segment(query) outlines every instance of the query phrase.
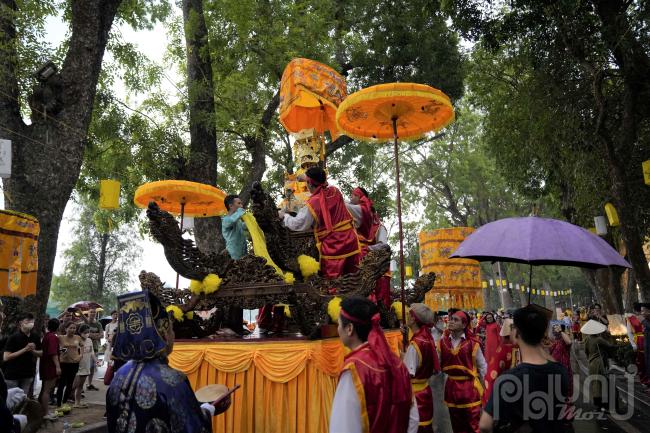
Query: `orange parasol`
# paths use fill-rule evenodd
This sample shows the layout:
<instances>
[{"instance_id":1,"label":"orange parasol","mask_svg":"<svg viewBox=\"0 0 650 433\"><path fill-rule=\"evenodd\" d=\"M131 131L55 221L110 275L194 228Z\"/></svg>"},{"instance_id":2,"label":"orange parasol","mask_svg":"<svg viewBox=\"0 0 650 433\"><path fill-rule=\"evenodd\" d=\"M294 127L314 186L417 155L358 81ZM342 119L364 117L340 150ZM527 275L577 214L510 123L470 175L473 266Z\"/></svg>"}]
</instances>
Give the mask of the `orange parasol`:
<instances>
[{"instance_id":1,"label":"orange parasol","mask_svg":"<svg viewBox=\"0 0 650 433\"><path fill-rule=\"evenodd\" d=\"M405 273L403 251L403 232L402 225L400 175L398 148L398 138L405 140L413 140L421 137L428 132L442 129L454 120L454 111L450 100L443 92L430 86L413 83L391 83L373 86L359 91L347 97L338 108L336 118L339 129L355 139L386 141L393 138L396 169L398 223L400 246L400 268L402 315L403 321L405 316L405 296L404 281Z\"/></svg>"},{"instance_id":2,"label":"orange parasol","mask_svg":"<svg viewBox=\"0 0 650 433\"><path fill-rule=\"evenodd\" d=\"M151 201L156 202L160 208L171 213L184 216L201 217L221 216L227 213L224 202L226 195L222 190L210 185L187 181L177 180L164 180L144 184L137 188L134 198L134 202L138 207L146 208Z\"/></svg>"},{"instance_id":3,"label":"orange parasol","mask_svg":"<svg viewBox=\"0 0 650 433\"><path fill-rule=\"evenodd\" d=\"M296 133L304 129L314 128L320 135L328 129L334 141L339 135L336 119L337 108L347 95L345 78L328 66L313 60L302 58L295 58L288 63L283 73L280 88L280 96L279 119L283 126L290 132Z\"/></svg>"},{"instance_id":4,"label":"orange parasol","mask_svg":"<svg viewBox=\"0 0 650 433\"><path fill-rule=\"evenodd\" d=\"M398 138L407 141L418 139L428 132L442 129L454 120L454 111L449 97L439 90L429 86L415 83L391 83L373 86L359 91L351 95L341 104L336 117L340 129L344 130L349 137L360 139L376 139L380 141L394 140L393 118L397 123Z\"/></svg>"},{"instance_id":5,"label":"orange parasol","mask_svg":"<svg viewBox=\"0 0 650 433\"><path fill-rule=\"evenodd\" d=\"M157 202L159 208L181 216L180 229L183 233L183 216L202 217L221 216L227 213L224 201L226 194L222 190L210 185L194 182L178 180L164 180L144 184L138 187L134 196L134 203L141 208L146 208L151 201ZM177 272L176 289L178 289L179 277Z\"/></svg>"}]
</instances>

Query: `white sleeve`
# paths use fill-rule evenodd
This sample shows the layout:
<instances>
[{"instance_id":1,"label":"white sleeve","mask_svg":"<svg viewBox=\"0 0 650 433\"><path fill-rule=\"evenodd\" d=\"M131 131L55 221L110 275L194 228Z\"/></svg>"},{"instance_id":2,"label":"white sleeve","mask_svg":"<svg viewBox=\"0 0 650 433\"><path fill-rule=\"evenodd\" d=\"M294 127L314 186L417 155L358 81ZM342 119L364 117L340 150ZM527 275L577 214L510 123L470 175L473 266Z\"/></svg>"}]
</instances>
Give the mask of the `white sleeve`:
<instances>
[{"instance_id":1,"label":"white sleeve","mask_svg":"<svg viewBox=\"0 0 650 433\"><path fill-rule=\"evenodd\" d=\"M341 374L334 397L330 419L329 433L362 433L361 414L360 402L357 395L350 371L346 370Z\"/></svg>"},{"instance_id":2,"label":"white sleeve","mask_svg":"<svg viewBox=\"0 0 650 433\"><path fill-rule=\"evenodd\" d=\"M387 244L388 237L388 233L387 230L383 224L381 224L376 234L376 244Z\"/></svg>"},{"instance_id":3,"label":"white sleeve","mask_svg":"<svg viewBox=\"0 0 650 433\"><path fill-rule=\"evenodd\" d=\"M311 229L314 222L313 217L306 205L300 209L295 217L285 213L283 221L285 226L289 229L293 231L307 231Z\"/></svg>"},{"instance_id":4,"label":"white sleeve","mask_svg":"<svg viewBox=\"0 0 650 433\"><path fill-rule=\"evenodd\" d=\"M420 419L419 418L419 414L416 401L414 396L412 403L409 414L409 422L408 426L407 433L417 433L419 426Z\"/></svg>"},{"instance_id":5,"label":"white sleeve","mask_svg":"<svg viewBox=\"0 0 650 433\"><path fill-rule=\"evenodd\" d=\"M386 245L388 240L388 236L387 231L383 224L381 224L375 236L375 244L369 246L369 249L373 250L376 249L383 248L383 245Z\"/></svg>"},{"instance_id":6,"label":"white sleeve","mask_svg":"<svg viewBox=\"0 0 650 433\"><path fill-rule=\"evenodd\" d=\"M355 205L351 203L346 201L345 203L346 207L352 216L353 218L355 227L357 228L361 225L362 215L362 210L360 205Z\"/></svg>"},{"instance_id":7,"label":"white sleeve","mask_svg":"<svg viewBox=\"0 0 650 433\"><path fill-rule=\"evenodd\" d=\"M417 352L412 343L408 347L403 361L410 375L414 376L417 369L419 365L419 361Z\"/></svg>"},{"instance_id":8,"label":"white sleeve","mask_svg":"<svg viewBox=\"0 0 650 433\"><path fill-rule=\"evenodd\" d=\"M482 351L479 347L479 349L477 352L476 359L477 367L479 374L482 380L485 376L487 371L487 364Z\"/></svg>"}]
</instances>

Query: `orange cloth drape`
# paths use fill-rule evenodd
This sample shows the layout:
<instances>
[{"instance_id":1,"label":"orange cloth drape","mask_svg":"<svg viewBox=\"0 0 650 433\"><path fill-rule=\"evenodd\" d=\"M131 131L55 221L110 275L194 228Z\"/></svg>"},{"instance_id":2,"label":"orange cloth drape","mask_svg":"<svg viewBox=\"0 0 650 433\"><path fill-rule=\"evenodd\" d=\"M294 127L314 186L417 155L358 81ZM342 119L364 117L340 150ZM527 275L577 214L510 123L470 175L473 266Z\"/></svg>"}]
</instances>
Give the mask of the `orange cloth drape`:
<instances>
[{"instance_id":1,"label":"orange cloth drape","mask_svg":"<svg viewBox=\"0 0 650 433\"><path fill-rule=\"evenodd\" d=\"M0 214L0 296L18 296L23 297L35 294L37 282L38 264L38 239L40 227L36 218L22 213L2 210Z\"/></svg>"},{"instance_id":2,"label":"orange cloth drape","mask_svg":"<svg viewBox=\"0 0 650 433\"><path fill-rule=\"evenodd\" d=\"M222 433L327 433L331 408L339 374L346 350L337 338L313 341L255 342L239 343L211 342L177 342L169 359L171 366L185 373L195 390L209 384L220 383L230 387L240 383L242 388L234 394L231 408L225 413L213 418L213 432ZM386 336L391 348L398 354L401 337L399 331L387 331Z\"/></svg>"}]
</instances>

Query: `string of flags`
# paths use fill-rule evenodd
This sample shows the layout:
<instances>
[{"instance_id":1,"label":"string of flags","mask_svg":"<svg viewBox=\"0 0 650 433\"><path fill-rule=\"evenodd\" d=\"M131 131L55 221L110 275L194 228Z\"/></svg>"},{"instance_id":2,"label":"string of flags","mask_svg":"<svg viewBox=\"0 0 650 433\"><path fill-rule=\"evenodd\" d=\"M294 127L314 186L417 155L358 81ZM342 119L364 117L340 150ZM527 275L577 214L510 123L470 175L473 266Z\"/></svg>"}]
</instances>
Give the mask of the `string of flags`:
<instances>
[{"instance_id":1,"label":"string of flags","mask_svg":"<svg viewBox=\"0 0 650 433\"><path fill-rule=\"evenodd\" d=\"M517 284L509 283L505 280L494 280L490 279L489 281L485 280L482 281L482 288L486 289L489 287L495 287L500 288L505 291L508 286L512 290L519 291L525 293L530 293L534 295L557 297L564 296L572 296L572 289L569 288L561 290L550 290L527 287L522 284Z\"/></svg>"}]
</instances>

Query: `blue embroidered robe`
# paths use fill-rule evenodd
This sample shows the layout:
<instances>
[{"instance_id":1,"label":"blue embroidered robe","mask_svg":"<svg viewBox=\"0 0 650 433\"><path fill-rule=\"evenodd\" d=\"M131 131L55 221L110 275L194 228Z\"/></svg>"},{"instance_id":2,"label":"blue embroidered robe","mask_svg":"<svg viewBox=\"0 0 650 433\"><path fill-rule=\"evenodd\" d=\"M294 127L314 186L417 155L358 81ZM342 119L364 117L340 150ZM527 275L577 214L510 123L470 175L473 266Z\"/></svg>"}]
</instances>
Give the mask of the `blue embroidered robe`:
<instances>
[{"instance_id":1,"label":"blue embroidered robe","mask_svg":"<svg viewBox=\"0 0 650 433\"><path fill-rule=\"evenodd\" d=\"M184 374L168 366L165 360L157 358L151 360L129 361L117 371L107 392L106 404L107 410L107 423L109 433L207 433L212 431L211 420L201 409L187 378Z\"/></svg>"}]
</instances>

